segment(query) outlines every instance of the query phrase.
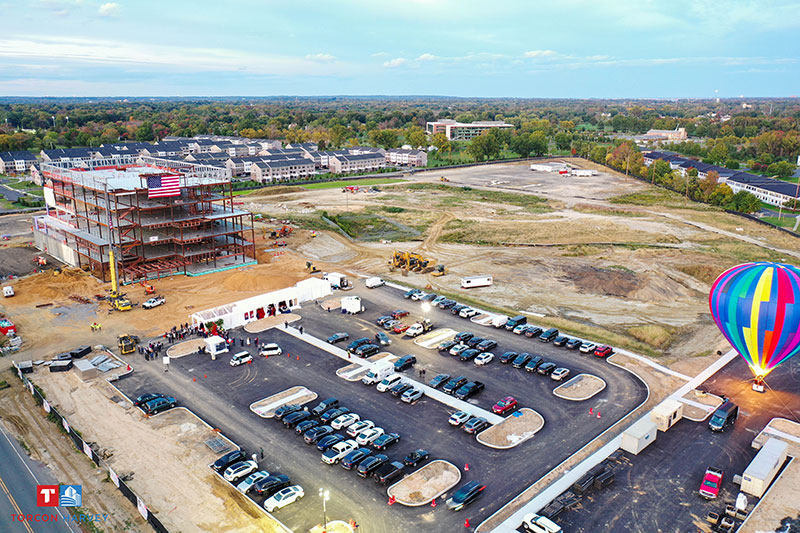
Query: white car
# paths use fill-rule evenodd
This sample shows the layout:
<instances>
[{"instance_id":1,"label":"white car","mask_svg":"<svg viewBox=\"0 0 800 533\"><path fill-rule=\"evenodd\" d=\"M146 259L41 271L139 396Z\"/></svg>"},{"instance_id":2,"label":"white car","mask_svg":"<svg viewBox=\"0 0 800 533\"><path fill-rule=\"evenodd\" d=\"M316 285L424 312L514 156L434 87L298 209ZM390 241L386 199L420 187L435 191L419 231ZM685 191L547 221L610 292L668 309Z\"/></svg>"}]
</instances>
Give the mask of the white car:
<instances>
[{"instance_id":1,"label":"white car","mask_svg":"<svg viewBox=\"0 0 800 533\"><path fill-rule=\"evenodd\" d=\"M585 342L580 346L579 351L582 353L593 353L597 346L595 343L589 342Z\"/></svg>"},{"instance_id":2,"label":"white car","mask_svg":"<svg viewBox=\"0 0 800 533\"><path fill-rule=\"evenodd\" d=\"M529 327L532 327L528 324L522 324L517 326L511 331L515 334L520 335L524 333Z\"/></svg>"},{"instance_id":3,"label":"white car","mask_svg":"<svg viewBox=\"0 0 800 533\"><path fill-rule=\"evenodd\" d=\"M401 400L406 403L412 403L419 399L423 396L423 391L419 389L413 388L407 391L401 396Z\"/></svg>"},{"instance_id":4,"label":"white car","mask_svg":"<svg viewBox=\"0 0 800 533\"><path fill-rule=\"evenodd\" d=\"M423 297L427 296L427 293L421 292L417 292L419 293L415 293L409 298L414 301L418 301L422 299Z\"/></svg>"},{"instance_id":5,"label":"white car","mask_svg":"<svg viewBox=\"0 0 800 533\"><path fill-rule=\"evenodd\" d=\"M335 464L337 463L350 452L359 447L355 440L346 440L336 444L324 452L321 457L322 462L329 464Z\"/></svg>"},{"instance_id":6,"label":"white car","mask_svg":"<svg viewBox=\"0 0 800 533\"><path fill-rule=\"evenodd\" d=\"M346 434L351 437L355 437L362 432L367 429L371 428L375 426L374 422L367 420L363 420L350 425L347 429Z\"/></svg>"},{"instance_id":7,"label":"white car","mask_svg":"<svg viewBox=\"0 0 800 533\"><path fill-rule=\"evenodd\" d=\"M253 359L251 354L245 351L243 351L233 355L230 361L230 366L237 366L251 362Z\"/></svg>"},{"instance_id":8,"label":"white car","mask_svg":"<svg viewBox=\"0 0 800 533\"><path fill-rule=\"evenodd\" d=\"M386 392L396 385L401 381L402 377L398 374L391 374L391 375L382 380L377 386L377 390L382 393Z\"/></svg>"},{"instance_id":9,"label":"white car","mask_svg":"<svg viewBox=\"0 0 800 533\"><path fill-rule=\"evenodd\" d=\"M224 477L228 482L233 482L245 476L250 474L258 469L258 466L256 462L252 460L238 462L226 469L224 473Z\"/></svg>"},{"instance_id":10,"label":"white car","mask_svg":"<svg viewBox=\"0 0 800 533\"><path fill-rule=\"evenodd\" d=\"M356 438L356 442L360 445L364 446L372 443L379 437L385 433L383 429L378 427L374 427L361 432Z\"/></svg>"},{"instance_id":11,"label":"white car","mask_svg":"<svg viewBox=\"0 0 800 533\"><path fill-rule=\"evenodd\" d=\"M563 533L562 528L557 524L553 522L549 519L543 516L538 515L534 513L531 513L524 516L522 525L525 530L532 533Z\"/></svg>"},{"instance_id":12,"label":"white car","mask_svg":"<svg viewBox=\"0 0 800 533\"><path fill-rule=\"evenodd\" d=\"M552 380L557 381L561 381L567 377L570 373L570 369L560 367L555 369L550 376Z\"/></svg>"},{"instance_id":13,"label":"white car","mask_svg":"<svg viewBox=\"0 0 800 533\"><path fill-rule=\"evenodd\" d=\"M471 414L464 411L459 411L450 416L448 421L450 425L456 426L456 427L461 425L467 421L471 418Z\"/></svg>"},{"instance_id":14,"label":"white car","mask_svg":"<svg viewBox=\"0 0 800 533\"><path fill-rule=\"evenodd\" d=\"M482 366L486 365L491 362L494 358L494 354L490 352L482 352L474 359L474 364L478 366Z\"/></svg>"},{"instance_id":15,"label":"white car","mask_svg":"<svg viewBox=\"0 0 800 533\"><path fill-rule=\"evenodd\" d=\"M259 355L267 357L271 356L282 355L282 350L277 343L270 343L263 346L259 351Z\"/></svg>"},{"instance_id":16,"label":"white car","mask_svg":"<svg viewBox=\"0 0 800 533\"><path fill-rule=\"evenodd\" d=\"M281 490L269 498L264 503L264 508L270 513L282 508L304 497L304 491L300 485L294 485Z\"/></svg>"},{"instance_id":17,"label":"white car","mask_svg":"<svg viewBox=\"0 0 800 533\"><path fill-rule=\"evenodd\" d=\"M249 475L245 480L240 482L237 488L241 493L245 494L252 488L255 483L264 478L269 477L270 473L266 471L262 470L263 471L254 472Z\"/></svg>"},{"instance_id":18,"label":"white car","mask_svg":"<svg viewBox=\"0 0 800 533\"><path fill-rule=\"evenodd\" d=\"M360 419L360 415L353 413L347 413L338 417L331 422L331 427L335 430L339 430L347 427L359 421Z\"/></svg>"},{"instance_id":19,"label":"white car","mask_svg":"<svg viewBox=\"0 0 800 533\"><path fill-rule=\"evenodd\" d=\"M449 352L450 355L458 355L462 351L469 348L468 346L462 343L459 343L452 347Z\"/></svg>"},{"instance_id":20,"label":"white car","mask_svg":"<svg viewBox=\"0 0 800 533\"><path fill-rule=\"evenodd\" d=\"M165 303L165 298L161 296L157 296L149 299L142 303L142 307L145 309L151 309L159 306Z\"/></svg>"},{"instance_id":21,"label":"white car","mask_svg":"<svg viewBox=\"0 0 800 533\"><path fill-rule=\"evenodd\" d=\"M468 307L468 308L463 309L459 312L459 316L462 318L471 318L479 314L480 313L476 310Z\"/></svg>"},{"instance_id":22,"label":"white car","mask_svg":"<svg viewBox=\"0 0 800 533\"><path fill-rule=\"evenodd\" d=\"M405 336L412 337L417 337L425 331L421 323L416 323L411 326L405 331Z\"/></svg>"}]
</instances>

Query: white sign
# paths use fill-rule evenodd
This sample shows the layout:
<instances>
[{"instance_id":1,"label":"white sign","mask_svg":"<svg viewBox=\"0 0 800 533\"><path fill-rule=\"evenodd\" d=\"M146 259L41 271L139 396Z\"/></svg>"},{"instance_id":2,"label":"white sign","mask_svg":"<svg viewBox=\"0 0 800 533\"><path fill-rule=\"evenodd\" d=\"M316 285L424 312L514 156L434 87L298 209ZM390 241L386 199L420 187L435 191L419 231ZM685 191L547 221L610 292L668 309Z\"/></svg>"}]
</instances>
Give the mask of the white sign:
<instances>
[{"instance_id":1,"label":"white sign","mask_svg":"<svg viewBox=\"0 0 800 533\"><path fill-rule=\"evenodd\" d=\"M146 519L148 518L148 510L146 506L142 500L137 496L137 507L141 515Z\"/></svg>"},{"instance_id":2,"label":"white sign","mask_svg":"<svg viewBox=\"0 0 800 533\"><path fill-rule=\"evenodd\" d=\"M62 418L62 424L65 430L68 432L70 431L70 427L68 422L67 422L66 418Z\"/></svg>"},{"instance_id":3,"label":"white sign","mask_svg":"<svg viewBox=\"0 0 800 533\"><path fill-rule=\"evenodd\" d=\"M92 451L89 445L85 442L83 442L83 450L89 459L92 459Z\"/></svg>"},{"instance_id":4,"label":"white sign","mask_svg":"<svg viewBox=\"0 0 800 533\"><path fill-rule=\"evenodd\" d=\"M163 364L165 365L169 365L170 363L170 357L166 355L163 358Z\"/></svg>"},{"instance_id":5,"label":"white sign","mask_svg":"<svg viewBox=\"0 0 800 533\"><path fill-rule=\"evenodd\" d=\"M159 237L157 236L150 236L149 239L150 242L157 241L159 240Z\"/></svg>"},{"instance_id":6,"label":"white sign","mask_svg":"<svg viewBox=\"0 0 800 533\"><path fill-rule=\"evenodd\" d=\"M51 408L49 402L46 401L48 400L43 400L43 408L46 413L50 413L51 412Z\"/></svg>"},{"instance_id":7,"label":"white sign","mask_svg":"<svg viewBox=\"0 0 800 533\"><path fill-rule=\"evenodd\" d=\"M117 475L113 470L109 468L109 476L113 483L119 488L119 479Z\"/></svg>"}]
</instances>

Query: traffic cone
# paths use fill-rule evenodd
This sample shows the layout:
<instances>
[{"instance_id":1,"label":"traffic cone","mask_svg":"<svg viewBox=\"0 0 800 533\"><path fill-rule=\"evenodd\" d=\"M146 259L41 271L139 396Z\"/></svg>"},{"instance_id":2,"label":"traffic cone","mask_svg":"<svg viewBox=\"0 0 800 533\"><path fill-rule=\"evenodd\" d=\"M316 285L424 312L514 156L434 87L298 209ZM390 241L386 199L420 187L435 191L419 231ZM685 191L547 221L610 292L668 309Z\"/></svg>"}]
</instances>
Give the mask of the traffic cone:
<instances>
[{"instance_id":1,"label":"traffic cone","mask_svg":"<svg viewBox=\"0 0 800 533\"><path fill-rule=\"evenodd\" d=\"M127 371L131 371L131 367L128 363L127 367Z\"/></svg>"},{"instance_id":2,"label":"traffic cone","mask_svg":"<svg viewBox=\"0 0 800 533\"><path fill-rule=\"evenodd\" d=\"M593 408L590 407L589 410L589 414L592 415L593 415Z\"/></svg>"},{"instance_id":3,"label":"traffic cone","mask_svg":"<svg viewBox=\"0 0 800 533\"><path fill-rule=\"evenodd\" d=\"M290 358L291 357L290 353L287 352L287 358Z\"/></svg>"},{"instance_id":4,"label":"traffic cone","mask_svg":"<svg viewBox=\"0 0 800 533\"><path fill-rule=\"evenodd\" d=\"M193 377L193 382L196 382L196 377Z\"/></svg>"},{"instance_id":5,"label":"traffic cone","mask_svg":"<svg viewBox=\"0 0 800 533\"><path fill-rule=\"evenodd\" d=\"M391 506L392 505L394 504L396 500L394 495L391 495L387 503L387 505Z\"/></svg>"},{"instance_id":6,"label":"traffic cone","mask_svg":"<svg viewBox=\"0 0 800 533\"><path fill-rule=\"evenodd\" d=\"M431 503L431 507L435 508L437 504L436 505L436 501L435 498L434 498Z\"/></svg>"},{"instance_id":7,"label":"traffic cone","mask_svg":"<svg viewBox=\"0 0 800 533\"><path fill-rule=\"evenodd\" d=\"M469 519L465 519L464 526L466 528L472 527L470 525Z\"/></svg>"},{"instance_id":8,"label":"traffic cone","mask_svg":"<svg viewBox=\"0 0 800 533\"><path fill-rule=\"evenodd\" d=\"M467 464L469 463L465 464L464 470L467 471L469 471L469 464Z\"/></svg>"},{"instance_id":9,"label":"traffic cone","mask_svg":"<svg viewBox=\"0 0 800 533\"><path fill-rule=\"evenodd\" d=\"M204 376L204 379L207 379L207 374L204 374L203 378Z\"/></svg>"},{"instance_id":10,"label":"traffic cone","mask_svg":"<svg viewBox=\"0 0 800 533\"><path fill-rule=\"evenodd\" d=\"M296 360L300 361L299 360L299 355L297 355L296 358Z\"/></svg>"},{"instance_id":11,"label":"traffic cone","mask_svg":"<svg viewBox=\"0 0 800 533\"><path fill-rule=\"evenodd\" d=\"M596 417L599 419L601 418L601 414L598 410Z\"/></svg>"}]
</instances>

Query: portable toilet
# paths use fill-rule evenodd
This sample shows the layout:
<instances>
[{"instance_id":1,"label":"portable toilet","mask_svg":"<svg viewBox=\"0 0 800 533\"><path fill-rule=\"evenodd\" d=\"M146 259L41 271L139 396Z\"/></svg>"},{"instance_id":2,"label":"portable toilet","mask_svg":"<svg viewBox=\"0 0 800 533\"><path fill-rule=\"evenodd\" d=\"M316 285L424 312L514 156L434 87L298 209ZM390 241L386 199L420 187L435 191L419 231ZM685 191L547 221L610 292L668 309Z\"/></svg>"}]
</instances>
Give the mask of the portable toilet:
<instances>
[{"instance_id":1,"label":"portable toilet","mask_svg":"<svg viewBox=\"0 0 800 533\"><path fill-rule=\"evenodd\" d=\"M784 441L774 438L769 438L745 470L742 476L741 491L752 495L761 498L768 487L787 458L788 443Z\"/></svg>"},{"instance_id":2,"label":"portable toilet","mask_svg":"<svg viewBox=\"0 0 800 533\"><path fill-rule=\"evenodd\" d=\"M666 431L682 418L683 408L683 403L673 399L666 399L654 408L650 415L650 420L657 425L658 430Z\"/></svg>"},{"instance_id":3,"label":"portable toilet","mask_svg":"<svg viewBox=\"0 0 800 533\"><path fill-rule=\"evenodd\" d=\"M653 421L648 418L642 418L631 426L622 434L621 449L636 455L640 452L655 440L657 435L657 426Z\"/></svg>"}]
</instances>

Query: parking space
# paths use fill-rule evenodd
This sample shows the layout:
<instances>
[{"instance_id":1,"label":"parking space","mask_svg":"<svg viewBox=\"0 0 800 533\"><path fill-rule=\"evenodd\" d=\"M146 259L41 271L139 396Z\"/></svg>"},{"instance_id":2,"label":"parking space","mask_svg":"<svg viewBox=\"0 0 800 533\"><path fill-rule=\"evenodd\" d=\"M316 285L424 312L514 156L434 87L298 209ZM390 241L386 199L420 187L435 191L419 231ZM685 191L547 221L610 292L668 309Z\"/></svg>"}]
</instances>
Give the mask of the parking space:
<instances>
[{"instance_id":1,"label":"parking space","mask_svg":"<svg viewBox=\"0 0 800 533\"><path fill-rule=\"evenodd\" d=\"M646 391L635 377L602 361L503 331L486 329L500 344L497 350L534 350L577 372L598 374L609 383L607 389L587 403L576 403L557 398L551 393L557 382L494 362L483 368L425 349L395 335L389 350L398 355L414 353L427 372L426 381L440 371L486 382L486 389L471 401L488 410L502 395L515 395L523 407L531 407L545 416L545 427L533 439L512 450L495 450L479 444L474 437L446 423L454 409L425 396L412 406L385 392L337 377L335 371L348 363L276 328L259 334L261 342L277 342L283 349L283 355L265 359L257 356L252 364L231 367L226 356L213 361L206 356L191 355L173 361L168 373L155 362L140 363L133 375L118 384L129 397L154 391L172 395L251 453L265 451L259 469L289 475L292 483L304 486L306 498L274 513L290 528L303 532L322 522L321 503L316 493L321 486L332 491L327 507L329 518L354 519L364 531L453 531L463 527L465 518L475 525L643 401ZM317 446L307 446L299 435L276 420L262 419L248 409L251 403L294 386L305 386L319 395L317 401L334 396L345 406L389 432L398 432L402 439L385 452L391 460L399 460L418 447L430 450L432 459L447 459L462 470L462 483L477 479L488 486L479 500L460 512L450 512L445 506L409 508L398 504L387 506L386 488L339 467L322 464ZM370 290L358 288L368 312L354 316L328 312L310 304L300 312L304 331L322 339L338 331L347 331L353 337L375 335L374 320L381 312L406 306L410 310L420 304L403 299L400 291L388 288ZM431 317L437 326L477 330L481 327L447 313L432 310ZM589 405L604 412L601 419L587 415ZM417 379L417 369L405 373ZM248 334L236 330L235 338Z\"/></svg>"}]
</instances>

